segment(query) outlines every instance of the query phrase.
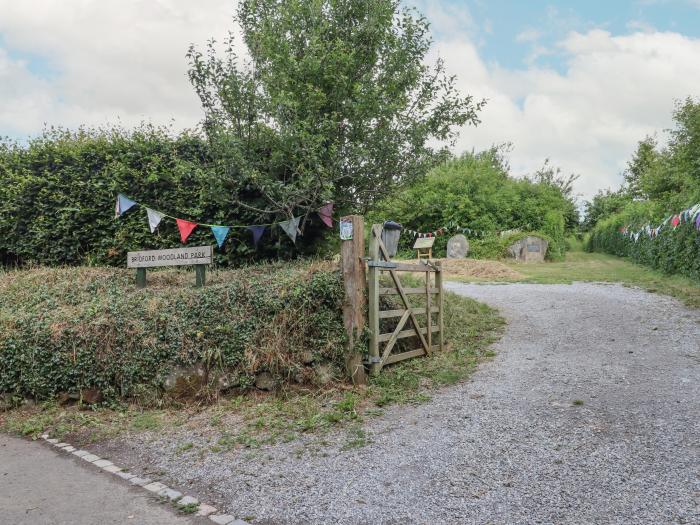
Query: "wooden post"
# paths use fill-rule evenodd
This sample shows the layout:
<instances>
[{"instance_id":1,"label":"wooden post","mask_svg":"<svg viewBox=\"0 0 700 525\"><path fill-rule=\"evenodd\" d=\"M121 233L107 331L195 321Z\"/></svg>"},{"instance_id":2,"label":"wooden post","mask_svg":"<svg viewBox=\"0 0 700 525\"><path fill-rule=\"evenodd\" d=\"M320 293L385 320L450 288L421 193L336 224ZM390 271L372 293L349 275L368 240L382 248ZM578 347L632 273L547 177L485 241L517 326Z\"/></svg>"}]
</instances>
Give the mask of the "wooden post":
<instances>
[{"instance_id":1,"label":"wooden post","mask_svg":"<svg viewBox=\"0 0 700 525\"><path fill-rule=\"evenodd\" d=\"M435 286L438 291L437 296L438 316L439 338L439 348L441 352L444 350L444 319L443 312L444 308L443 301L443 271L441 261L436 261L435 264L437 270L435 274Z\"/></svg>"},{"instance_id":2,"label":"wooden post","mask_svg":"<svg viewBox=\"0 0 700 525\"><path fill-rule=\"evenodd\" d=\"M427 333L427 337L426 337L429 349L432 351L432 312L431 314L432 301L431 286L432 288L431 275L432 272L426 270L425 274L426 284L426 307Z\"/></svg>"},{"instance_id":3,"label":"wooden post","mask_svg":"<svg viewBox=\"0 0 700 525\"><path fill-rule=\"evenodd\" d=\"M365 326L365 296L366 278L364 257L365 253L364 228L364 218L358 214L340 218L343 220L351 220L353 232L352 239L341 241L341 270L343 278L345 291L345 300L343 308L343 316L344 324L348 337L348 345L346 359L346 368L354 384L367 384L367 378L362 360L362 354L356 350L355 345L361 336Z\"/></svg>"},{"instance_id":4,"label":"wooden post","mask_svg":"<svg viewBox=\"0 0 700 525\"><path fill-rule=\"evenodd\" d=\"M379 327L379 282L380 270L376 267L370 267L368 281L368 301L369 305L368 309L369 327L369 346L370 374L374 376L378 375L381 369L379 346L378 338L380 334ZM382 225L374 224L371 229L369 240L369 257L374 261L379 261L379 245L378 240L381 235Z\"/></svg>"},{"instance_id":5,"label":"wooden post","mask_svg":"<svg viewBox=\"0 0 700 525\"><path fill-rule=\"evenodd\" d=\"M197 287L201 287L205 286L206 276L206 265L202 264L200 265L195 265L196 282L195 285Z\"/></svg>"},{"instance_id":6,"label":"wooden post","mask_svg":"<svg viewBox=\"0 0 700 525\"><path fill-rule=\"evenodd\" d=\"M146 268L137 268L136 271L136 282L137 288L145 288L147 283L146 276Z\"/></svg>"}]
</instances>

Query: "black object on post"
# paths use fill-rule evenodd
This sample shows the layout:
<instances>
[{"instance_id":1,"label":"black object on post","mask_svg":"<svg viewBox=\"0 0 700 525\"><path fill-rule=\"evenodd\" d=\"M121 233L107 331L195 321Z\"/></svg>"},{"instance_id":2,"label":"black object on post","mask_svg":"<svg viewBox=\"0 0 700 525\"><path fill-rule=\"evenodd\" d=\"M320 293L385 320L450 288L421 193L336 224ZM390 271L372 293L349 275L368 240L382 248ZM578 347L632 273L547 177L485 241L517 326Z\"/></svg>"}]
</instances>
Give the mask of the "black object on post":
<instances>
[{"instance_id":1,"label":"black object on post","mask_svg":"<svg viewBox=\"0 0 700 525\"><path fill-rule=\"evenodd\" d=\"M383 225L381 236L382 241L387 250L389 256L394 257L397 252L400 235L402 229L402 225L393 221L386 221Z\"/></svg>"}]
</instances>

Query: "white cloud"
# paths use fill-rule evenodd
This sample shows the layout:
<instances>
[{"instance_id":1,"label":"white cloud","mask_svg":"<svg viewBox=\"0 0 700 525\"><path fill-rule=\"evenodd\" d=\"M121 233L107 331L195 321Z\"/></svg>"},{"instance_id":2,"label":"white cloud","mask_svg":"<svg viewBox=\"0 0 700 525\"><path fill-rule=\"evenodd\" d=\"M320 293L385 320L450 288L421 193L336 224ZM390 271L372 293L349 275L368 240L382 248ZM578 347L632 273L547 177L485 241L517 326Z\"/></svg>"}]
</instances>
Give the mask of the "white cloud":
<instances>
[{"instance_id":1,"label":"white cloud","mask_svg":"<svg viewBox=\"0 0 700 525\"><path fill-rule=\"evenodd\" d=\"M618 185L621 181L620 174L640 139L671 126L671 114L675 100L697 94L700 83L700 40L673 33L638 33L626 36L614 36L604 31L593 30L586 33L571 33L558 45L568 59L563 73L533 65L524 70L511 70L484 64L471 41L456 39L439 43L437 47L451 71L457 75L461 91L490 100L482 113L483 122L478 128L465 128L458 142L459 150L481 149L508 140L514 144L511 161L515 172L532 173L547 158L567 171L582 174L576 189L588 198L598 189Z\"/></svg>"},{"instance_id":2,"label":"white cloud","mask_svg":"<svg viewBox=\"0 0 700 525\"><path fill-rule=\"evenodd\" d=\"M564 72L538 67L535 55L527 68L515 70L484 62L479 53L484 28L478 29L468 10L433 0L414 0L431 21L438 40L435 47L458 78L460 89L476 97L489 99L479 127L465 129L458 143L458 150L479 149L510 140L515 146L510 160L516 173L533 172L549 157L566 171L582 174L578 189L588 197L601 187L616 186L620 181L619 175L639 140L670 125L674 99L698 94L700 83L700 41L674 33L647 31L618 37L600 30L573 32L550 49L538 47L535 28L520 34L519 41L533 43L533 54L555 53L566 57ZM190 42L203 46L212 35L220 41L232 27L235 0L75 0L69 3L62 0L0 0L0 134L26 135L39 133L44 123L71 127L120 122L129 127L145 119L162 125L173 120L176 128L194 126L202 116L197 98L187 79L185 53ZM22 56L39 56L51 67L52 75L38 74ZM575 15L568 11L550 10L549 17L570 24Z\"/></svg>"},{"instance_id":3,"label":"white cloud","mask_svg":"<svg viewBox=\"0 0 700 525\"><path fill-rule=\"evenodd\" d=\"M230 0L209 0L205 3L186 0L84 0L69 3L61 0L24 1L0 0L0 32L6 50L0 49L0 133L37 133L44 123L74 127L81 124L105 124L119 120L127 126L146 120L161 124L174 120L176 127L194 126L201 117L199 102L186 76L187 65L185 54L191 42L203 46L211 36L221 40L231 27L235 3ZM30 72L26 61L11 60L8 50L41 57L56 74L44 75Z\"/></svg>"}]
</instances>

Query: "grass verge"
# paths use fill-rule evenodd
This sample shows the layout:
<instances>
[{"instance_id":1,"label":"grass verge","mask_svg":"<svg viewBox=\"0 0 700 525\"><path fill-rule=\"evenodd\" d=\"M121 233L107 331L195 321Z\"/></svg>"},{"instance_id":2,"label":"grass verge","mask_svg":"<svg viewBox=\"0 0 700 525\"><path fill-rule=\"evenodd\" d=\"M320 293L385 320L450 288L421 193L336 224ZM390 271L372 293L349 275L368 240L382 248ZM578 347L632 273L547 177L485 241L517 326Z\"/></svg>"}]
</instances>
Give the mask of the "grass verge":
<instances>
[{"instance_id":1,"label":"grass verge","mask_svg":"<svg viewBox=\"0 0 700 525\"><path fill-rule=\"evenodd\" d=\"M589 253L577 250L568 252L564 261L539 264L530 264L509 262L505 264L523 277L502 277L496 276L480 277L450 276L450 279L472 282L524 282L542 284L551 284L570 283L574 281L605 282L617 282L632 286L637 286L651 292L673 296L688 306L700 308L700 283L681 276L667 275L633 262L628 259L600 253Z\"/></svg>"},{"instance_id":2,"label":"grass verge","mask_svg":"<svg viewBox=\"0 0 700 525\"><path fill-rule=\"evenodd\" d=\"M388 367L366 387L352 387L346 384L336 384L322 390L284 389L272 395L250 390L247 394L221 399L213 405L204 407L185 406L147 411L131 404L120 407L82 410L79 406L65 407L52 402L30 407L24 407L0 414L0 428L9 432L35 437L48 430L55 437L79 444L101 442L128 432L177 432L179 428L195 428L213 437L204 449L186 440L177 447L176 453L180 455L209 452L220 452L243 448L256 448L265 444L293 440L306 433L322 433L342 425L348 427L348 440L345 450L363 446L369 442L362 428L363 419L381 414L383 407L394 404L414 404L428 401L435 389L458 382L468 376L480 361L494 355L487 347L499 337L504 321L494 309L470 299L447 292L445 296L445 324L446 350L427 358L412 359Z\"/></svg>"}]
</instances>

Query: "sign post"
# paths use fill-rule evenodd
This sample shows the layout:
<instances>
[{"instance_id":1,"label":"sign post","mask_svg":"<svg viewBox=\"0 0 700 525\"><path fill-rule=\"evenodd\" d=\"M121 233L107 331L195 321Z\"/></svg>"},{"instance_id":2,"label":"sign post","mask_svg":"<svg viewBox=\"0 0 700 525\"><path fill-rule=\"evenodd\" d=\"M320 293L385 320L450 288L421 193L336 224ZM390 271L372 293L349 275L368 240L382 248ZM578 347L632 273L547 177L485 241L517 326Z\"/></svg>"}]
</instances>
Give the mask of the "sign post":
<instances>
[{"instance_id":1,"label":"sign post","mask_svg":"<svg viewBox=\"0 0 700 525\"><path fill-rule=\"evenodd\" d=\"M181 248L160 250L128 252L127 257L127 268L136 268L136 283L138 288L145 288L147 283L146 276L146 269L153 267L176 266L194 266L196 277L195 286L200 287L205 286L206 274L206 266L212 263L212 246L201 246Z\"/></svg>"}]
</instances>

